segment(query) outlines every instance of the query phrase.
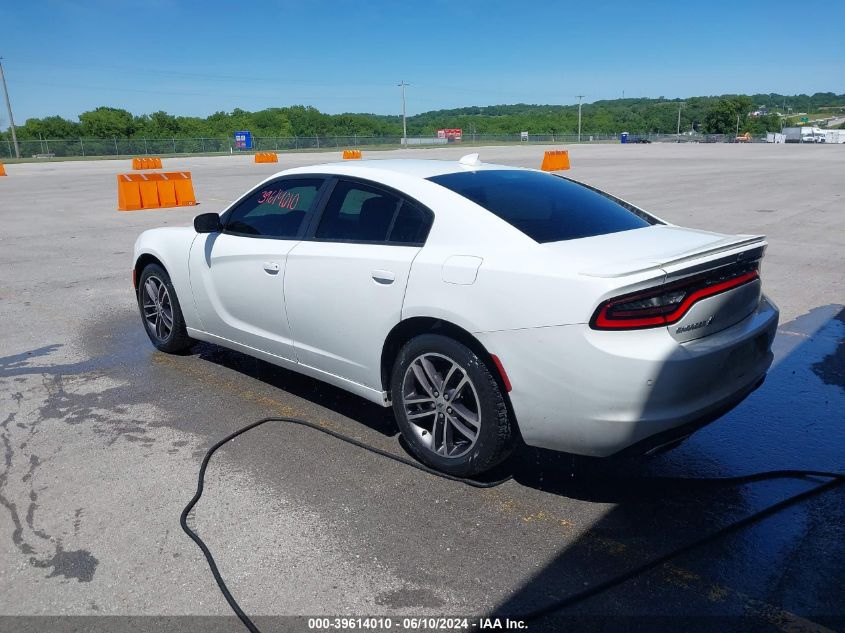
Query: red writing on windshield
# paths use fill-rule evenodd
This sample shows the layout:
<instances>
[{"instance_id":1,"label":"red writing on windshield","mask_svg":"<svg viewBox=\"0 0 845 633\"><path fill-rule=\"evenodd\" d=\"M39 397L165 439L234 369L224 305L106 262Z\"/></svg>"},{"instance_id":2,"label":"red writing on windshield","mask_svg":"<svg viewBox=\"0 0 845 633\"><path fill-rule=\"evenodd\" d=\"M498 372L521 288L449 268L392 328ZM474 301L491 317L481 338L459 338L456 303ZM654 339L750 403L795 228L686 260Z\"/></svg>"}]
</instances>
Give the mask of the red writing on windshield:
<instances>
[{"instance_id":1,"label":"red writing on windshield","mask_svg":"<svg viewBox=\"0 0 845 633\"><path fill-rule=\"evenodd\" d=\"M258 204L277 204L280 208L295 209L300 199L300 195L296 193L291 194L289 191L281 190L266 190L261 192L258 200Z\"/></svg>"}]
</instances>

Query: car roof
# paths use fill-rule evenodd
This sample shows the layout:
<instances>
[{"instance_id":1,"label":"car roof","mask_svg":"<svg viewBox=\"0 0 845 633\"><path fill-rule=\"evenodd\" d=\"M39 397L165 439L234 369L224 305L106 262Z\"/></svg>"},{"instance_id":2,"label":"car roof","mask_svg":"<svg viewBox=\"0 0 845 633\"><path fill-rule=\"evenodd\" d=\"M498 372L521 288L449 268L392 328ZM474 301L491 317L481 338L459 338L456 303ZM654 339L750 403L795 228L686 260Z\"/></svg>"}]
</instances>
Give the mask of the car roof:
<instances>
[{"instance_id":1,"label":"car roof","mask_svg":"<svg viewBox=\"0 0 845 633\"><path fill-rule=\"evenodd\" d=\"M487 163L463 164L457 160L411 159L370 159L366 160L354 160L314 165L288 170L284 173L319 173L366 176L368 173L387 172L425 179L446 174L483 170L519 170L523 168Z\"/></svg>"}]
</instances>

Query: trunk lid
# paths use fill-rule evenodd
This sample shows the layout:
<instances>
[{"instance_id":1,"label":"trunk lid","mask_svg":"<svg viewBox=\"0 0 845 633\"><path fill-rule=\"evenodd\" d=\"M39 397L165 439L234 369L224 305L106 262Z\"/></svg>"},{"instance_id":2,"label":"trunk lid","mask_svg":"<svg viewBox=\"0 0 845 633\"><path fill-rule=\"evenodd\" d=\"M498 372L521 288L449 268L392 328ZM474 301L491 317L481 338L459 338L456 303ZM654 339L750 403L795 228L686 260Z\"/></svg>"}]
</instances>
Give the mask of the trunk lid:
<instances>
[{"instance_id":1,"label":"trunk lid","mask_svg":"<svg viewBox=\"0 0 845 633\"><path fill-rule=\"evenodd\" d=\"M747 270L762 258L767 244L763 236L743 235L727 235L667 225L659 225L651 227L546 245L571 262L572 269L585 276L619 281L619 288L613 295L624 295L630 289L628 276L641 277L650 271L664 275L658 286L675 283L690 277L704 277L709 285L736 274L736 270ZM693 304L680 320L667 326L669 333L680 342L701 338L728 328L745 318L757 308L761 294L761 282L757 279L748 283L702 299Z\"/></svg>"},{"instance_id":2,"label":"trunk lid","mask_svg":"<svg viewBox=\"0 0 845 633\"><path fill-rule=\"evenodd\" d=\"M726 263L720 261L740 258L759 259L766 245L765 237L749 235L729 235L668 225L658 225L644 228L567 241L546 244L542 245L572 262L572 268L583 275L604 278L617 278L653 270L661 269L671 278L696 272Z\"/></svg>"}]
</instances>

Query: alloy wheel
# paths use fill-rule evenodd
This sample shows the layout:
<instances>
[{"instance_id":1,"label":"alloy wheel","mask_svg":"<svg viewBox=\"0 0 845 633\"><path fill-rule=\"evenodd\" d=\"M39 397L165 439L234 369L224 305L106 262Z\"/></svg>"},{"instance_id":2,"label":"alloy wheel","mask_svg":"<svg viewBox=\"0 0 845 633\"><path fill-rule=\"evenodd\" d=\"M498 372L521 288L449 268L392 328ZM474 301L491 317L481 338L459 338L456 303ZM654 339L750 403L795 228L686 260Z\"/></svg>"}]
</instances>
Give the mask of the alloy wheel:
<instances>
[{"instance_id":1,"label":"alloy wheel","mask_svg":"<svg viewBox=\"0 0 845 633\"><path fill-rule=\"evenodd\" d=\"M149 330L162 342L167 340L173 329L173 308L170 296L165 283L156 276L152 275L145 280L142 295L142 308L145 321Z\"/></svg>"},{"instance_id":2,"label":"alloy wheel","mask_svg":"<svg viewBox=\"0 0 845 633\"><path fill-rule=\"evenodd\" d=\"M450 458L460 457L472 449L478 439L481 426L481 408L477 391L465 368L447 356L435 353L425 353L412 360L405 373L402 386L402 403L406 417L421 444L438 456Z\"/></svg>"}]
</instances>

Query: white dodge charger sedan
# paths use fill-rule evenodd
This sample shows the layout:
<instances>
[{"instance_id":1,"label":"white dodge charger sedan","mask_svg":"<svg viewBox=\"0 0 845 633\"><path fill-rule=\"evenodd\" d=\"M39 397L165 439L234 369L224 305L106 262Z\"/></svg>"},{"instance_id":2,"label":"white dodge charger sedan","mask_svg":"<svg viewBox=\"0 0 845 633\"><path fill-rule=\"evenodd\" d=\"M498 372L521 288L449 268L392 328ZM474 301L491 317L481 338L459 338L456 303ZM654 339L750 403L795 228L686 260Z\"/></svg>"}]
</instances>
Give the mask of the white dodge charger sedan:
<instances>
[{"instance_id":1,"label":"white dodge charger sedan","mask_svg":"<svg viewBox=\"0 0 845 633\"><path fill-rule=\"evenodd\" d=\"M598 189L554 174L484 163L472 154L458 161L412 160L357 161L289 169L268 178L218 214L197 215L193 227L152 229L141 234L135 246L133 278L144 326L152 342L162 352L178 352L197 340L216 343L332 384L393 410L402 434L418 459L454 475L474 475L504 460L519 439L530 445L596 457L670 447L739 403L762 382L771 363L779 310L761 291L760 264L767 244L762 236L732 236L675 226Z\"/></svg>"}]
</instances>

